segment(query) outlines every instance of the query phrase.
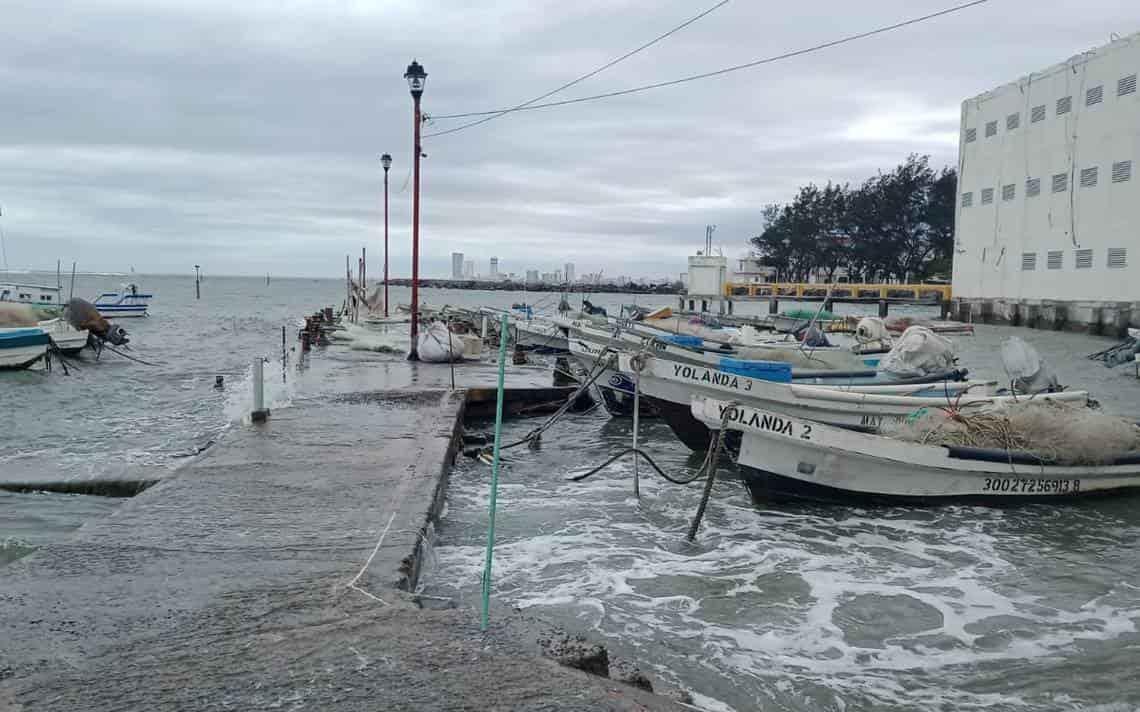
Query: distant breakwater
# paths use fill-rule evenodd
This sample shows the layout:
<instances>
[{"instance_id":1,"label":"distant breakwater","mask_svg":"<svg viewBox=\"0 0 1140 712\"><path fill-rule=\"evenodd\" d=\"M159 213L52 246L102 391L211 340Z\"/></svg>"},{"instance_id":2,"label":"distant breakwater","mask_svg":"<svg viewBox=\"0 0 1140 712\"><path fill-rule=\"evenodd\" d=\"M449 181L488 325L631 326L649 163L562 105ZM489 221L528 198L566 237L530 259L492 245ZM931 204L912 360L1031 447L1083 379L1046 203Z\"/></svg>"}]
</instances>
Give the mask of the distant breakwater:
<instances>
[{"instance_id":1,"label":"distant breakwater","mask_svg":"<svg viewBox=\"0 0 1140 712\"><path fill-rule=\"evenodd\" d=\"M420 279L420 287L431 288L508 291L589 293L620 293L677 295L683 293L683 288L675 283L640 285L631 282L625 285L607 284L586 284L582 283L568 284L528 283L507 280L502 281L438 279ZM412 280L405 278L389 279L391 285L410 287Z\"/></svg>"}]
</instances>

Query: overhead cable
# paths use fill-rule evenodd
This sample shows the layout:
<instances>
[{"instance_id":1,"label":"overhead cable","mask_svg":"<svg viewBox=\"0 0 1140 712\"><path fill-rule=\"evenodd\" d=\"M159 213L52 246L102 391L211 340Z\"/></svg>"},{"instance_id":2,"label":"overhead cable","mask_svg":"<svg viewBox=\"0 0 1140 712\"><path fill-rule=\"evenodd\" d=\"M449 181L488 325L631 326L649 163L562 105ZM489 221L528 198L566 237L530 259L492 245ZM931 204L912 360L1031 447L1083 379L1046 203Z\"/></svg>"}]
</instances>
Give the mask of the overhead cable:
<instances>
[{"instance_id":1,"label":"overhead cable","mask_svg":"<svg viewBox=\"0 0 1140 712\"><path fill-rule=\"evenodd\" d=\"M805 55L924 22L983 4L990 0L972 0L972 1L924 15L804 48L712 71L667 81L649 84L622 90L546 103L535 103L504 109L447 115L448 118L455 118L493 115L497 116L520 111L525 111L569 105L628 95L718 76ZM450 134L470 127L482 122L474 122L451 129L425 134L425 138Z\"/></svg>"},{"instance_id":2,"label":"overhead cable","mask_svg":"<svg viewBox=\"0 0 1140 712\"><path fill-rule=\"evenodd\" d=\"M606 70L663 40L708 15L727 4L731 0L722 0L715 5L692 17L662 34L617 58L608 62L589 72L544 94L511 108L495 112L480 112L476 114L431 115L431 120L441 120L482 115L484 118L448 130L425 134L425 138L463 130L492 120L508 113L522 109L573 86Z\"/></svg>"}]
</instances>

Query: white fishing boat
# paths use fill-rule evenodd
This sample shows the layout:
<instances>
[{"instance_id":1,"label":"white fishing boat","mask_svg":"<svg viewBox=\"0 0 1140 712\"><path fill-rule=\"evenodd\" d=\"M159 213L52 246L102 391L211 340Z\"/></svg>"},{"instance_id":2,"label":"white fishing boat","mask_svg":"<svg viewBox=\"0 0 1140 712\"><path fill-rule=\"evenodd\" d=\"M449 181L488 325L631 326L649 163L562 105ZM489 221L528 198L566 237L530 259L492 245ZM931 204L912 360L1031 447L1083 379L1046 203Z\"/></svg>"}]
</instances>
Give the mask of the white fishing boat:
<instances>
[{"instance_id":1,"label":"white fishing boat","mask_svg":"<svg viewBox=\"0 0 1140 712\"><path fill-rule=\"evenodd\" d=\"M45 357L50 341L48 335L43 329L36 327L19 327L15 328L0 328L0 369L19 369L28 368Z\"/></svg>"},{"instance_id":2,"label":"white fishing boat","mask_svg":"<svg viewBox=\"0 0 1140 712\"><path fill-rule=\"evenodd\" d=\"M0 302L6 302L26 304L36 309L40 312L62 309L63 305L61 301L61 289L57 286L32 285L17 283L0 283Z\"/></svg>"},{"instance_id":3,"label":"white fishing boat","mask_svg":"<svg viewBox=\"0 0 1140 712\"><path fill-rule=\"evenodd\" d=\"M539 317L528 319L515 319L511 324L517 345L529 350L549 352L566 352L569 348L567 333L567 329L552 321Z\"/></svg>"},{"instance_id":4,"label":"white fishing boat","mask_svg":"<svg viewBox=\"0 0 1140 712\"><path fill-rule=\"evenodd\" d=\"M1025 453L977 448L928 445L835 427L773 411L744 406L734 406L728 411L727 428L743 433L737 461L744 481L756 503L787 499L848 503L939 503L969 501L986 504L1004 504L1044 500L1054 501L1081 496L1114 493L1140 488L1140 455L1125 456L1108 465L1057 465ZM711 427L719 428L730 402L693 396L691 412Z\"/></svg>"},{"instance_id":5,"label":"white fishing boat","mask_svg":"<svg viewBox=\"0 0 1140 712\"><path fill-rule=\"evenodd\" d=\"M136 283L124 283L118 292L104 292L97 297L93 303L100 315L109 318L141 317L148 316L149 301L154 295L142 292Z\"/></svg>"},{"instance_id":6,"label":"white fishing boat","mask_svg":"<svg viewBox=\"0 0 1140 712\"><path fill-rule=\"evenodd\" d=\"M570 338L568 342L569 352L587 374L601 372L595 382L604 407L610 415L618 417L633 415L634 383L631 377L617 369L617 350L582 339ZM651 403L641 404L641 416L652 416L657 413Z\"/></svg>"},{"instance_id":7,"label":"white fishing boat","mask_svg":"<svg viewBox=\"0 0 1140 712\"><path fill-rule=\"evenodd\" d=\"M806 385L791 381L791 373L786 364L772 364L767 372L745 370L754 366L732 369L703 367L673 362L646 354L636 356L623 352L619 357L618 368L627 375L638 371L638 385L681 441L695 451L708 448L710 434L706 425L692 415L690 405L693 395L725 399L787 415L839 426L873 432L886 425L902 422L922 408L953 408L966 411L1010 403L1030 396L995 395L996 382L913 379L850 379L833 379L826 385ZM1036 394L1033 398L1061 402L1087 404L1089 395L1083 390ZM784 374L777 374L778 366L787 369ZM634 368L636 359L641 370Z\"/></svg>"},{"instance_id":8,"label":"white fishing boat","mask_svg":"<svg viewBox=\"0 0 1140 712\"><path fill-rule=\"evenodd\" d=\"M75 355L88 345L88 331L84 329L78 329L74 327L64 319L60 318L39 322L38 326L45 331L57 348L66 355Z\"/></svg>"}]
</instances>

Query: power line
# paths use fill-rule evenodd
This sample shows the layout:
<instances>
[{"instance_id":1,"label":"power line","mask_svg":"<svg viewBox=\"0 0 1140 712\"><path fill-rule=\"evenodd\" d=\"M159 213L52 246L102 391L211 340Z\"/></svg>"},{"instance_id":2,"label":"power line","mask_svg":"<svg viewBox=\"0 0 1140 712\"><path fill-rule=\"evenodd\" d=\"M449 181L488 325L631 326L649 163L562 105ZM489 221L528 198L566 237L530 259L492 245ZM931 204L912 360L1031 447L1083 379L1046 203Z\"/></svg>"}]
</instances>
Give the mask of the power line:
<instances>
[{"instance_id":1,"label":"power line","mask_svg":"<svg viewBox=\"0 0 1140 712\"><path fill-rule=\"evenodd\" d=\"M846 36L809 47L709 72L688 76L673 80L644 85L632 88L577 98L539 104L532 104L506 109L449 115L453 117L499 115L520 111L525 111L562 106L628 95L713 77L801 56L920 23L986 3L990 0L972 0L972 1L928 14L863 32ZM425 135L425 138L446 135L474 125L478 122Z\"/></svg>"},{"instance_id":2,"label":"power line","mask_svg":"<svg viewBox=\"0 0 1140 712\"><path fill-rule=\"evenodd\" d=\"M727 4L731 0L721 0L720 2L640 46L613 60L553 90L514 107L496 112L486 112L433 116L429 117L434 120L439 120L468 117L478 115L485 116L485 118L443 131L426 134L424 138L458 131L490 121L508 113L522 109L573 86L606 70L663 40L701 19Z\"/></svg>"}]
</instances>

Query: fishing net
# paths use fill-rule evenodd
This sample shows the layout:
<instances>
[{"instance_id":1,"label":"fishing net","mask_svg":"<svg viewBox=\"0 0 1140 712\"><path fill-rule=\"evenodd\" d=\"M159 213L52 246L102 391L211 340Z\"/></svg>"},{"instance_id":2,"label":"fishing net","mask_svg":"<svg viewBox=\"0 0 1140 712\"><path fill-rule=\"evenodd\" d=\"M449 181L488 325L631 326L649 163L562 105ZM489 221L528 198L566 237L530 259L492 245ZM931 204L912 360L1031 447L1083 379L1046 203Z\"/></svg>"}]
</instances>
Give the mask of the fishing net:
<instances>
[{"instance_id":1,"label":"fishing net","mask_svg":"<svg viewBox=\"0 0 1140 712\"><path fill-rule=\"evenodd\" d=\"M38 322L38 316L35 310L29 305L18 303L0 303L0 328L35 327Z\"/></svg>"},{"instance_id":2,"label":"fishing net","mask_svg":"<svg viewBox=\"0 0 1140 712\"><path fill-rule=\"evenodd\" d=\"M1025 401L973 412L948 409L924 409L888 432L894 438L931 445L989 448L1032 454L1044 461L1067 465L1098 465L1109 464L1121 457L1140 453L1140 428L1133 422L1088 407L1042 399Z\"/></svg>"}]
</instances>

